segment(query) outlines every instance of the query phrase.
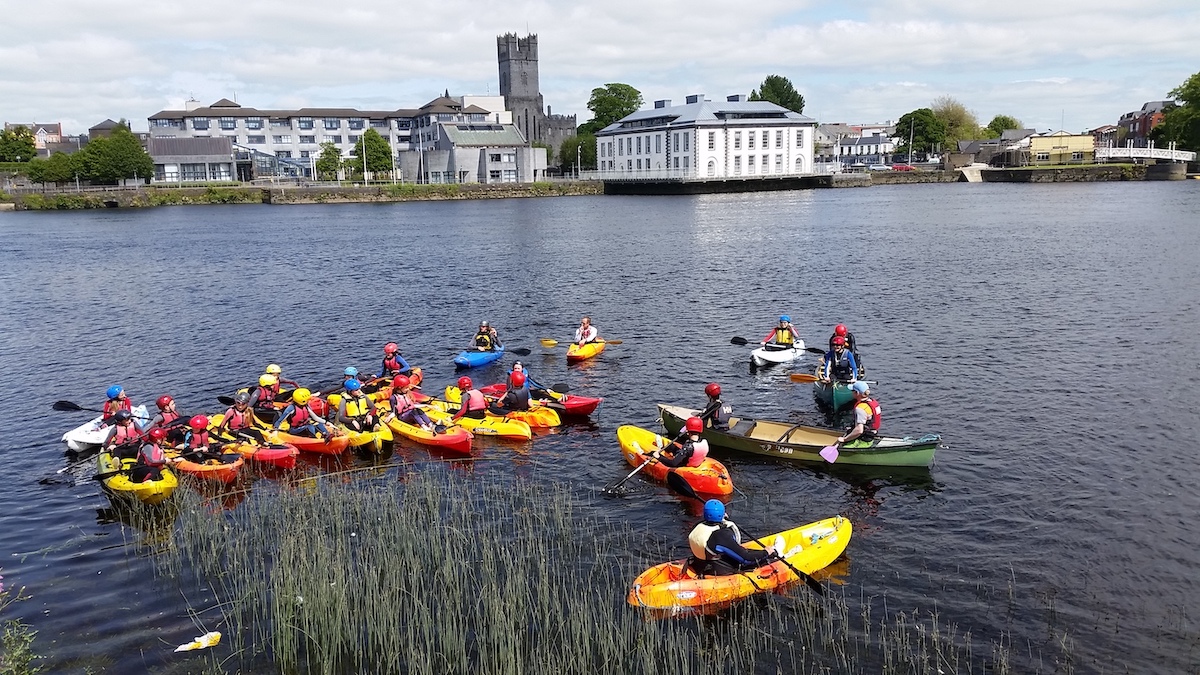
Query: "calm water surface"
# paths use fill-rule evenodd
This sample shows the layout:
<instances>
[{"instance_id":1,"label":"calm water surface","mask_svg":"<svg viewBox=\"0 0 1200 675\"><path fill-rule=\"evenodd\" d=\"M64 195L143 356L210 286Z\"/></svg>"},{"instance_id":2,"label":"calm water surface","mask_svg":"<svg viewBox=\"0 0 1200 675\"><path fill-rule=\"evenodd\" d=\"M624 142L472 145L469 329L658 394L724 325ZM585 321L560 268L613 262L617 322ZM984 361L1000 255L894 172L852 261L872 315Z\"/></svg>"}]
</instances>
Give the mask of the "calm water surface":
<instances>
[{"instance_id":1,"label":"calm water surface","mask_svg":"<svg viewBox=\"0 0 1200 675\"><path fill-rule=\"evenodd\" d=\"M496 323L509 345L534 348L527 361L538 379L607 398L590 424L539 439L519 462L510 446L481 442L481 469L570 482L586 495L625 473L613 432L623 422L654 426L656 400L700 405L703 382L720 381L739 413L818 423L810 386L790 383L787 369L751 371L747 348L729 345L731 335L760 339L782 312L790 314L810 344L821 344L839 320L856 332L891 435L942 433L946 445L929 471L863 472L727 458L741 496L729 507L734 518L762 533L842 512L857 528L848 552L847 596L873 604L873 618L919 609L968 632L981 662L1003 641L1017 670L1050 669L1067 655L1081 672L1191 672L1200 664L1197 627L1200 497L1192 479L1198 432L1200 181L1178 183L1054 185L941 185L677 198L588 198L297 207L251 206L0 215L0 382L4 393L0 552L5 583L25 586L32 599L9 610L39 630L36 646L54 671L139 672L181 662L169 650L196 634L182 598L155 582L138 542L157 534L123 526L85 468L56 475L67 462L58 437L87 416L50 411L56 398L98 407L105 387L119 381L139 403L173 392L185 413L216 408L214 397L253 379L269 361L305 383L329 382L346 366L376 367L382 343L396 339L435 391L455 377L449 361L483 317ZM644 524L649 539L681 545L694 520L662 487L636 480L632 497L594 500L590 510ZM568 369L561 353L539 348L537 337L566 338L582 313L590 313L604 336L625 340L594 361ZM472 374L485 381L499 380L499 367ZM420 449L402 448L404 458L429 459Z\"/></svg>"}]
</instances>

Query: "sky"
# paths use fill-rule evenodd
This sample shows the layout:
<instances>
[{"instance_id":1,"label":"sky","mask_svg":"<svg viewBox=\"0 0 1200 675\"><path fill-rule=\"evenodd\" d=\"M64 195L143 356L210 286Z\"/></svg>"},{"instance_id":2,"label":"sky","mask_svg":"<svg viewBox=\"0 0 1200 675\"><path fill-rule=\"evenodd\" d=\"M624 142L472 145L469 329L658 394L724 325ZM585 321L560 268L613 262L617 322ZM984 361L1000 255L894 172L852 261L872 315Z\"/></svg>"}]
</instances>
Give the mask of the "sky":
<instances>
[{"instance_id":1,"label":"sky","mask_svg":"<svg viewBox=\"0 0 1200 675\"><path fill-rule=\"evenodd\" d=\"M771 73L789 78L807 101L804 113L824 123L883 124L946 95L964 104L984 125L998 113L1015 117L1029 128L1081 131L1109 124L1148 101L1160 100L1200 69L1200 2L1193 0L1009 0L1002 2L962 0L607 0L603 2L443 0L426 5L265 0L186 3L127 0L48 0L37 5L0 0L0 122L62 123L66 134L80 133L107 118L131 120L134 131L147 130L147 117L162 110L181 110L190 97L206 105L226 97L253 108L346 107L377 110L418 107L447 91L453 94L498 94L496 36L507 33L538 34L541 92L555 113L577 114L580 124L592 116L586 106L592 88L617 81L639 89L646 103L700 93L713 100L754 90Z\"/></svg>"}]
</instances>

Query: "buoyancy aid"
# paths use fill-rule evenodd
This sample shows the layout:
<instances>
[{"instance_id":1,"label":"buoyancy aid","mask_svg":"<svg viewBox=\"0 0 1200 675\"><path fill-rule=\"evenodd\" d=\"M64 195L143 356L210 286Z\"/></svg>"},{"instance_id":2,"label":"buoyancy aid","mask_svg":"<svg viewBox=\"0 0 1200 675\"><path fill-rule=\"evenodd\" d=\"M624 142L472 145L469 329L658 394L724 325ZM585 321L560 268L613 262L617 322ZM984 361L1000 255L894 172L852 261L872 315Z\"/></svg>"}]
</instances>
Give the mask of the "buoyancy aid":
<instances>
[{"instance_id":1,"label":"buoyancy aid","mask_svg":"<svg viewBox=\"0 0 1200 675\"><path fill-rule=\"evenodd\" d=\"M235 431L244 429L250 426L250 413L248 407L245 411L240 411L235 407L231 407L226 411L224 419L226 427L230 430Z\"/></svg>"},{"instance_id":2,"label":"buoyancy aid","mask_svg":"<svg viewBox=\"0 0 1200 675\"><path fill-rule=\"evenodd\" d=\"M468 411L482 410L487 408L487 401L485 395L477 389L473 388L463 392L464 402Z\"/></svg>"},{"instance_id":3,"label":"buoyancy aid","mask_svg":"<svg viewBox=\"0 0 1200 675\"><path fill-rule=\"evenodd\" d=\"M511 388L504 398L508 399L510 393L516 401L509 407L514 410L528 410L530 407L530 390L526 387L521 387L517 388Z\"/></svg>"},{"instance_id":4,"label":"buoyancy aid","mask_svg":"<svg viewBox=\"0 0 1200 675\"><path fill-rule=\"evenodd\" d=\"M709 540L717 531L728 528L732 530L735 540L741 542L741 535L737 527L728 521L715 524L704 522L697 525L689 535L689 546L694 557L700 560L714 560L719 558L718 554L710 549L708 545Z\"/></svg>"},{"instance_id":5,"label":"buoyancy aid","mask_svg":"<svg viewBox=\"0 0 1200 675\"><path fill-rule=\"evenodd\" d=\"M259 385L254 406L259 408L274 409L274 399L277 392L276 388Z\"/></svg>"},{"instance_id":6,"label":"buoyancy aid","mask_svg":"<svg viewBox=\"0 0 1200 675\"><path fill-rule=\"evenodd\" d=\"M143 445L139 452L138 463L148 466L159 468L166 465L166 457L164 451L156 444L148 443Z\"/></svg>"},{"instance_id":7,"label":"buoyancy aid","mask_svg":"<svg viewBox=\"0 0 1200 675\"><path fill-rule=\"evenodd\" d=\"M118 424L115 428L115 432L110 441L111 445L126 445L136 440L140 437L141 433L133 422L126 424Z\"/></svg>"},{"instance_id":8,"label":"buoyancy aid","mask_svg":"<svg viewBox=\"0 0 1200 675\"><path fill-rule=\"evenodd\" d=\"M132 411L132 406L131 401L128 397L117 399L110 399L106 401L103 407L103 417L107 418L112 416L120 410Z\"/></svg>"},{"instance_id":9,"label":"buoyancy aid","mask_svg":"<svg viewBox=\"0 0 1200 675\"><path fill-rule=\"evenodd\" d=\"M709 449L709 445L706 439L700 439L692 444L692 453L687 462L687 466L692 467L699 467L707 456Z\"/></svg>"},{"instance_id":10,"label":"buoyancy aid","mask_svg":"<svg viewBox=\"0 0 1200 675\"><path fill-rule=\"evenodd\" d=\"M417 406L409 394L404 394L394 393L390 399L390 403L394 414L398 416L403 413Z\"/></svg>"},{"instance_id":11,"label":"buoyancy aid","mask_svg":"<svg viewBox=\"0 0 1200 675\"><path fill-rule=\"evenodd\" d=\"M343 400L345 407L345 413L347 417L354 418L364 418L373 412L373 402L366 396L356 396L348 395Z\"/></svg>"},{"instance_id":12,"label":"buoyancy aid","mask_svg":"<svg viewBox=\"0 0 1200 675\"><path fill-rule=\"evenodd\" d=\"M382 364L383 375L397 375L402 369L401 363L396 355L383 359Z\"/></svg>"},{"instance_id":13,"label":"buoyancy aid","mask_svg":"<svg viewBox=\"0 0 1200 675\"><path fill-rule=\"evenodd\" d=\"M157 417L161 417L161 421L156 423L155 426L161 427L165 427L176 420L180 418L180 414L176 411L160 411Z\"/></svg>"},{"instance_id":14,"label":"buoyancy aid","mask_svg":"<svg viewBox=\"0 0 1200 675\"><path fill-rule=\"evenodd\" d=\"M203 430L205 431L197 432L193 431L188 434L186 441L186 446L191 449L207 448L210 442L208 430Z\"/></svg>"},{"instance_id":15,"label":"buoyancy aid","mask_svg":"<svg viewBox=\"0 0 1200 675\"><path fill-rule=\"evenodd\" d=\"M474 340L476 347L486 350L493 350L493 341L490 334L486 332L480 332L475 335Z\"/></svg>"},{"instance_id":16,"label":"buoyancy aid","mask_svg":"<svg viewBox=\"0 0 1200 675\"><path fill-rule=\"evenodd\" d=\"M881 426L881 410L877 401L872 398L868 398L856 404L856 408L862 409L866 412L869 412L869 416L863 427L863 433L858 437L865 440L870 440L876 437Z\"/></svg>"},{"instance_id":17,"label":"buoyancy aid","mask_svg":"<svg viewBox=\"0 0 1200 675\"><path fill-rule=\"evenodd\" d=\"M794 343L795 339L795 329L789 324L788 326L781 328L777 328L775 332L774 339L775 343L781 345L790 345Z\"/></svg>"},{"instance_id":18,"label":"buoyancy aid","mask_svg":"<svg viewBox=\"0 0 1200 675\"><path fill-rule=\"evenodd\" d=\"M313 415L306 404L305 406L293 404L291 412L284 420L293 428L299 427L308 424Z\"/></svg>"},{"instance_id":19,"label":"buoyancy aid","mask_svg":"<svg viewBox=\"0 0 1200 675\"><path fill-rule=\"evenodd\" d=\"M835 350L832 354L832 362L830 372L833 379L841 381L848 381L854 377L854 373L849 360L850 351L844 349L840 356Z\"/></svg>"}]
</instances>

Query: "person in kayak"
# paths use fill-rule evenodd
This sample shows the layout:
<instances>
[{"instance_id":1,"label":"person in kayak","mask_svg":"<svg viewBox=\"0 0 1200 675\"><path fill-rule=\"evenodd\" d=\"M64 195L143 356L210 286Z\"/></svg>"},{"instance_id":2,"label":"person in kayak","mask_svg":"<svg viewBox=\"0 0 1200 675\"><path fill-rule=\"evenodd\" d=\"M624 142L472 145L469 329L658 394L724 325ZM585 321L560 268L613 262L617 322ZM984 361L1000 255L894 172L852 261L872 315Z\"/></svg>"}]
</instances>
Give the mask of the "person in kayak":
<instances>
[{"instance_id":1,"label":"person in kayak","mask_svg":"<svg viewBox=\"0 0 1200 675\"><path fill-rule=\"evenodd\" d=\"M344 383L345 394L338 403L338 410L336 416L336 421L355 431L363 432L373 430L379 421L374 402L362 390L362 383L356 379L351 379Z\"/></svg>"},{"instance_id":2,"label":"person in kayak","mask_svg":"<svg viewBox=\"0 0 1200 675\"><path fill-rule=\"evenodd\" d=\"M688 538L692 556L689 562L695 572L702 575L725 576L756 568L766 563L776 555L773 547L762 550L745 548L741 544L741 533L735 523L727 519L725 505L717 499L711 499L705 502L703 510L703 521L693 528Z\"/></svg>"},{"instance_id":3,"label":"person in kayak","mask_svg":"<svg viewBox=\"0 0 1200 675\"><path fill-rule=\"evenodd\" d=\"M112 385L106 391L107 399L102 409L102 422L110 425L115 414L120 410L132 411L132 402L125 392L122 386L118 385Z\"/></svg>"},{"instance_id":4,"label":"person in kayak","mask_svg":"<svg viewBox=\"0 0 1200 675\"><path fill-rule=\"evenodd\" d=\"M293 388L300 387L299 383L293 380L282 377L281 367L276 364L269 364L265 369L264 374L273 375L276 379L276 383L274 387L275 393L278 394L280 390L280 385L287 385Z\"/></svg>"},{"instance_id":5,"label":"person in kayak","mask_svg":"<svg viewBox=\"0 0 1200 675\"><path fill-rule=\"evenodd\" d=\"M859 354L854 336L845 325L840 323L835 326L834 331L829 340L829 352L834 351L834 339L840 337L844 340L847 348L853 356L859 373L859 377L864 377L864 371L861 358Z\"/></svg>"},{"instance_id":6,"label":"person in kayak","mask_svg":"<svg viewBox=\"0 0 1200 675\"><path fill-rule=\"evenodd\" d=\"M249 405L251 400L251 395L246 392L240 392L235 396L233 405L226 410L221 421L214 430L215 434L220 435L226 433L243 436L248 436L263 443L265 439L261 431L255 428L257 421L253 408Z\"/></svg>"},{"instance_id":7,"label":"person in kayak","mask_svg":"<svg viewBox=\"0 0 1200 675\"><path fill-rule=\"evenodd\" d=\"M513 385L513 376L520 372L524 377L525 385L529 390L532 398L540 400L554 399L548 388L536 382L532 376L520 361L516 361L508 373L506 383L509 387Z\"/></svg>"},{"instance_id":8,"label":"person in kayak","mask_svg":"<svg viewBox=\"0 0 1200 675\"><path fill-rule=\"evenodd\" d=\"M315 437L319 433L323 436L329 436L329 430L326 424L326 420L316 414L309 405L312 397L310 390L303 388L297 388L293 394L291 403L283 410L274 423L273 428L278 431L285 422L289 425L288 434Z\"/></svg>"},{"instance_id":9,"label":"person in kayak","mask_svg":"<svg viewBox=\"0 0 1200 675\"><path fill-rule=\"evenodd\" d=\"M860 380L851 385L855 399L854 414L855 419L854 426L846 433L837 439L839 445L852 444L848 447L861 447L870 445L877 437L882 422L879 404L871 396L868 384Z\"/></svg>"},{"instance_id":10,"label":"person in kayak","mask_svg":"<svg viewBox=\"0 0 1200 675\"><path fill-rule=\"evenodd\" d=\"M147 439L138 452L136 463L130 471L129 478L132 483L162 480L161 470L167 465L167 459L163 447L166 443L167 431L160 427L154 427L147 434Z\"/></svg>"},{"instance_id":11,"label":"person in kayak","mask_svg":"<svg viewBox=\"0 0 1200 675\"><path fill-rule=\"evenodd\" d=\"M437 426L418 405L411 394L411 379L405 375L396 375L392 381L393 392L389 400L391 414L402 422L419 427L426 431L437 432Z\"/></svg>"},{"instance_id":12,"label":"person in kayak","mask_svg":"<svg viewBox=\"0 0 1200 675\"><path fill-rule=\"evenodd\" d=\"M411 371L411 367L400 353L398 346L395 342L389 342L383 347L384 355L380 371L375 377L380 378L386 377L392 379L399 375L408 375Z\"/></svg>"},{"instance_id":13,"label":"person in kayak","mask_svg":"<svg viewBox=\"0 0 1200 675\"><path fill-rule=\"evenodd\" d=\"M133 457L136 452L136 444L142 439L142 434L133 420L132 413L128 410L118 410L112 415L109 432L104 443L104 449L117 457L127 458Z\"/></svg>"},{"instance_id":14,"label":"person in kayak","mask_svg":"<svg viewBox=\"0 0 1200 675\"><path fill-rule=\"evenodd\" d=\"M575 343L580 346L593 342L598 341L598 329L591 324L591 320L589 316L583 316L580 325L575 332Z\"/></svg>"},{"instance_id":15,"label":"person in kayak","mask_svg":"<svg viewBox=\"0 0 1200 675\"><path fill-rule=\"evenodd\" d=\"M499 415L505 415L513 411L520 411L529 410L531 395L530 390L527 386L527 378L523 372L515 372L510 376L505 395L490 405L489 410L493 413Z\"/></svg>"},{"instance_id":16,"label":"person in kayak","mask_svg":"<svg viewBox=\"0 0 1200 675\"><path fill-rule=\"evenodd\" d=\"M686 420L684 429L680 437L667 447L653 451L651 455L664 465L673 468L688 466L696 467L700 465L707 455L709 447L707 441L701 438L705 423L698 417L691 417Z\"/></svg>"},{"instance_id":17,"label":"person in kayak","mask_svg":"<svg viewBox=\"0 0 1200 675\"><path fill-rule=\"evenodd\" d=\"M718 383L713 382L706 385L705 390L708 402L705 408L697 416L711 428L721 431L729 430L729 421L732 411L731 406L724 404L720 397L722 389Z\"/></svg>"},{"instance_id":18,"label":"person in kayak","mask_svg":"<svg viewBox=\"0 0 1200 675\"><path fill-rule=\"evenodd\" d=\"M503 346L495 328L491 326L489 322L485 320L480 322L479 328L472 340L471 347L479 351L495 351Z\"/></svg>"},{"instance_id":19,"label":"person in kayak","mask_svg":"<svg viewBox=\"0 0 1200 675\"><path fill-rule=\"evenodd\" d=\"M251 408L264 411L268 410L275 411L274 401L278 388L278 377L269 373L265 373L259 377L258 386L251 395L249 400Z\"/></svg>"},{"instance_id":20,"label":"person in kayak","mask_svg":"<svg viewBox=\"0 0 1200 675\"><path fill-rule=\"evenodd\" d=\"M792 323L789 315L782 315L779 319L779 324L760 342L760 346L764 346L770 343L781 346L790 347L801 339Z\"/></svg>"},{"instance_id":21,"label":"person in kayak","mask_svg":"<svg viewBox=\"0 0 1200 675\"><path fill-rule=\"evenodd\" d=\"M488 405L485 395L473 386L473 382L469 377L463 376L457 382L461 397L459 409L453 415L452 419L457 420L465 416L475 419L485 419Z\"/></svg>"},{"instance_id":22,"label":"person in kayak","mask_svg":"<svg viewBox=\"0 0 1200 675\"><path fill-rule=\"evenodd\" d=\"M218 458L221 454L209 447L212 441L208 427L210 422L209 418L204 415L195 415L189 419L187 425L188 429L180 448L180 458L197 463L202 463L208 460Z\"/></svg>"},{"instance_id":23,"label":"person in kayak","mask_svg":"<svg viewBox=\"0 0 1200 675\"><path fill-rule=\"evenodd\" d=\"M821 373L821 381L827 383L836 382L853 382L858 379L859 373L856 360L853 355L846 347L846 342L842 336L834 336L831 340L833 347L823 358Z\"/></svg>"},{"instance_id":24,"label":"person in kayak","mask_svg":"<svg viewBox=\"0 0 1200 675\"><path fill-rule=\"evenodd\" d=\"M184 419L177 410L174 399L169 395L162 395L156 401L156 405L159 411L151 420L147 428L150 429L161 428L165 430L167 440L176 443L182 442L185 432Z\"/></svg>"}]
</instances>

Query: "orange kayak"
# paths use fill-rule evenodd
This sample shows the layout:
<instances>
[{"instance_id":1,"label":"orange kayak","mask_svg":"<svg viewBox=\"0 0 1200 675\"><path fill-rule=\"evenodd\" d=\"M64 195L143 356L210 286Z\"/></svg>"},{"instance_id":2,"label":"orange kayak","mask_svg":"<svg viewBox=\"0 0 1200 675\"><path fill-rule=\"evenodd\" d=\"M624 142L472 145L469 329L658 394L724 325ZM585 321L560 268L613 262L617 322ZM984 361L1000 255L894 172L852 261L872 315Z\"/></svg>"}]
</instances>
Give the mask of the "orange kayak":
<instances>
[{"instance_id":1,"label":"orange kayak","mask_svg":"<svg viewBox=\"0 0 1200 675\"><path fill-rule=\"evenodd\" d=\"M267 433L267 438L273 443L291 445L302 451L336 455L341 454L349 447L350 437L346 435L327 437L312 437L293 435L284 431L275 431Z\"/></svg>"},{"instance_id":2,"label":"orange kayak","mask_svg":"<svg viewBox=\"0 0 1200 675\"><path fill-rule=\"evenodd\" d=\"M726 467L718 461L707 456L698 467L685 466L673 469L652 458L649 453L670 443L666 439L648 430L631 425L622 425L617 430L617 436L623 454L630 465L636 467L651 459L651 461L641 472L659 481L665 481L669 471L677 472L697 493L716 496L733 494L733 485Z\"/></svg>"},{"instance_id":3,"label":"orange kayak","mask_svg":"<svg viewBox=\"0 0 1200 675\"><path fill-rule=\"evenodd\" d=\"M178 459L172 463L172 468L184 474L207 480L212 480L224 483L231 483L236 479L245 461L241 455L235 452L224 452L217 458L209 459L198 462L182 458L179 453L172 452L167 456L173 456Z\"/></svg>"}]
</instances>

